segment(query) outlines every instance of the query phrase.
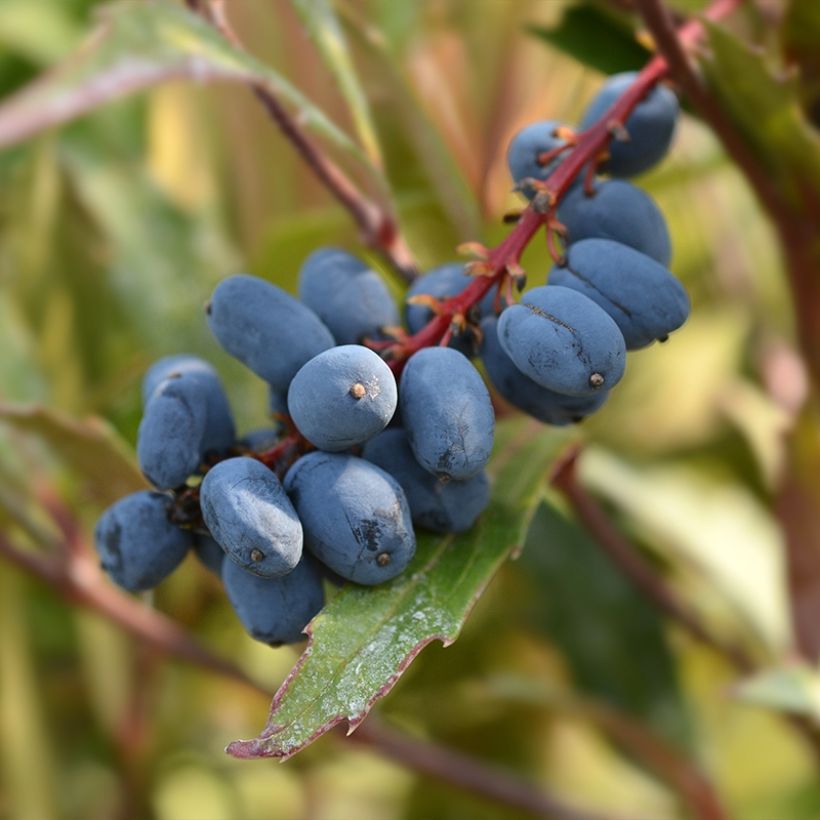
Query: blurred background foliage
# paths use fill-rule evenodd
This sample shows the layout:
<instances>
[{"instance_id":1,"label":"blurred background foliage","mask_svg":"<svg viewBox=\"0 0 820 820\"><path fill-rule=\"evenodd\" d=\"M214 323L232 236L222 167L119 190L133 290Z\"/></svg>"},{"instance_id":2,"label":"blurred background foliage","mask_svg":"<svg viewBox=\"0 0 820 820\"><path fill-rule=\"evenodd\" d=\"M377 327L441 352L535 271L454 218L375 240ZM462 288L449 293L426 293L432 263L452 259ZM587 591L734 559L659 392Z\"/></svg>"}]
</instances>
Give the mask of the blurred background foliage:
<instances>
[{"instance_id":1,"label":"blurred background foliage","mask_svg":"<svg viewBox=\"0 0 820 820\"><path fill-rule=\"evenodd\" d=\"M627 376L604 410L582 427L590 446L580 466L583 480L681 595L716 632L742 644L766 672L740 685L736 670L657 613L616 571L552 492L545 494L521 558L503 567L451 649L426 649L378 711L385 720L529 777L576 804L644 818L688 817L663 770L667 743L708 771L733 815L745 820L820 817L820 787L811 753L777 709L820 714L820 688L810 668L794 666L782 532L772 514L772 491L784 457L783 440L807 386L794 348L792 312L775 236L744 180L706 127L687 114L668 160L640 182L657 198L669 222L675 250L673 268L693 296L693 318L670 342L631 356ZM292 289L301 260L318 245L333 243L362 253L352 223L298 160L242 85L171 82L0 152L0 419L0 526L33 543L56 538L40 502L49 487L91 528L102 506L137 481L131 451L139 418L139 381L147 363L164 354L188 350L212 360L226 380L241 430L266 423L265 388L216 346L201 311L215 283L230 271L247 270ZM156 817L162 820L237 818L499 818L519 815L413 774L333 734L285 764L235 761L222 753L228 740L255 735L266 715L266 700L201 670L158 660L107 622L69 605L7 565L0 565L0 816L12 818ZM503 153L514 131L536 118L576 119L607 71L634 67L643 57L628 24L610 8L552 0L340 0L337 5L369 107L403 231L423 267L450 260L459 241L496 242L506 234L501 215L520 206L507 175ZM88 0L0 0L0 95L9 95L81 45L100 4ZM213 579L192 558L154 595L153 604L275 690L297 657L295 649L270 650L245 636ZM349 134L356 125L291 2L229 4L233 23L251 52L280 71ZM805 70L798 101L817 113L817 17L811 0L792 4L792 50ZM770 1L739 21L741 33L780 71L779 30L765 22L785 4ZM545 247L537 242L524 257L531 284L541 284L550 265ZM678 0L681 13L703 7L700 0ZM745 78L722 75L727 89Z\"/></svg>"}]
</instances>

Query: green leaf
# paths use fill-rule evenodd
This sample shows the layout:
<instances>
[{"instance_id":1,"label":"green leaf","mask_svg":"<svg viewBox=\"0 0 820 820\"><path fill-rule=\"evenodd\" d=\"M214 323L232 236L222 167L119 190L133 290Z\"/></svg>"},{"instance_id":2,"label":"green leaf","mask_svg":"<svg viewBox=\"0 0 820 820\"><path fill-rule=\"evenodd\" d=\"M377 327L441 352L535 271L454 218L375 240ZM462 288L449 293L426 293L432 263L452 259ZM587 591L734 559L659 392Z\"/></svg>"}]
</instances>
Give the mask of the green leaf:
<instances>
[{"instance_id":1,"label":"green leaf","mask_svg":"<svg viewBox=\"0 0 820 820\"><path fill-rule=\"evenodd\" d=\"M633 26L627 17L609 12L595 5L583 4L569 7L558 26L551 29L533 26L528 31L581 62L606 74L639 69L652 57L651 53L636 40Z\"/></svg>"},{"instance_id":2,"label":"green leaf","mask_svg":"<svg viewBox=\"0 0 820 820\"><path fill-rule=\"evenodd\" d=\"M46 128L66 122L109 102L169 80L188 79L203 81L227 80L258 84L295 109L302 125L320 135L340 149L367 163L355 143L293 85L276 71L230 43L200 17L175 4L161 0L150 2L122 2L103 7L101 24L90 41L56 70L30 85L0 107L0 146L16 143Z\"/></svg>"},{"instance_id":3,"label":"green leaf","mask_svg":"<svg viewBox=\"0 0 820 820\"><path fill-rule=\"evenodd\" d=\"M638 469L601 450L586 451L580 463L582 481L627 514L637 533L675 565L692 570L711 584L712 592L731 605L735 616L735 629L738 620L775 656L791 647L790 617L786 590L782 535L768 512L747 488L718 476L714 477L690 467L671 464L657 467Z\"/></svg>"},{"instance_id":4,"label":"green leaf","mask_svg":"<svg viewBox=\"0 0 820 820\"><path fill-rule=\"evenodd\" d=\"M640 717L667 736L681 742L688 740L686 711L682 700L675 662L665 636L662 621L651 604L638 594L586 533L549 503L544 502L538 509L529 532L520 567L534 587L532 602L528 607L532 623L562 650L579 688Z\"/></svg>"},{"instance_id":5,"label":"green leaf","mask_svg":"<svg viewBox=\"0 0 820 820\"><path fill-rule=\"evenodd\" d=\"M294 5L307 29L317 46L324 61L338 84L339 91L346 101L352 117L354 125L365 152L376 167L382 167L382 158L376 128L372 118L367 98L355 70L345 37L332 6L330 0L293 0Z\"/></svg>"},{"instance_id":6,"label":"green leaf","mask_svg":"<svg viewBox=\"0 0 820 820\"><path fill-rule=\"evenodd\" d=\"M807 121L801 106L798 83L793 75L776 73L758 52L731 33L713 24L706 23L709 49L702 50L701 65L712 92L759 161L761 166L790 202L798 205L808 198L816 202L820 196L820 135Z\"/></svg>"},{"instance_id":7,"label":"green leaf","mask_svg":"<svg viewBox=\"0 0 820 820\"><path fill-rule=\"evenodd\" d=\"M449 646L456 638L471 608L499 567L523 541L538 500L540 486L552 461L568 438L566 433L540 429L533 424L508 424L497 430L493 499L477 523L467 534L442 536L419 533L417 555L406 571L392 582L372 589L349 584L309 625L309 645L275 697L267 726L257 739L232 743L227 750L236 757L289 757L345 719L351 732L360 724L374 704L388 692L423 647L436 639Z\"/></svg>"},{"instance_id":8,"label":"green leaf","mask_svg":"<svg viewBox=\"0 0 820 820\"><path fill-rule=\"evenodd\" d=\"M7 426L15 432L34 436L76 476L80 478L85 491L101 505L112 503L124 495L148 487L140 473L128 448L108 423L97 417L77 420L55 410L41 406L0 403L0 425Z\"/></svg>"},{"instance_id":9,"label":"green leaf","mask_svg":"<svg viewBox=\"0 0 820 820\"><path fill-rule=\"evenodd\" d=\"M796 662L782 667L766 670L745 681L734 689L734 694L744 701L777 710L805 716L820 724L820 671L802 662Z\"/></svg>"},{"instance_id":10,"label":"green leaf","mask_svg":"<svg viewBox=\"0 0 820 820\"><path fill-rule=\"evenodd\" d=\"M820 125L820 46L820 4L815 0L791 0L782 27L782 37L784 50L788 59L800 69L798 81L802 99L809 116L816 125Z\"/></svg>"}]
</instances>

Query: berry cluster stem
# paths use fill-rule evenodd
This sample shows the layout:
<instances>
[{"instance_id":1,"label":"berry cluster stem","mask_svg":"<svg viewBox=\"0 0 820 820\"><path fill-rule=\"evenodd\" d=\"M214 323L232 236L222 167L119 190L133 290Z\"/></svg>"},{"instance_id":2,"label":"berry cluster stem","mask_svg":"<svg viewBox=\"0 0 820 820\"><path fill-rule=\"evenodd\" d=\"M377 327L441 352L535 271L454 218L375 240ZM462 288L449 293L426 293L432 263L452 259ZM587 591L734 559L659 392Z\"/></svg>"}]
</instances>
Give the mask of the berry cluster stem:
<instances>
[{"instance_id":1,"label":"berry cluster stem","mask_svg":"<svg viewBox=\"0 0 820 820\"><path fill-rule=\"evenodd\" d=\"M442 301L436 314L423 328L388 348L386 354L391 369L398 375L409 357L422 348L439 344L450 329L456 317L466 315L509 271L518 270L522 254L541 227L551 231L557 207L578 175L586 168L593 167L605 153L610 142L623 127L631 112L669 72L669 64L663 56L655 55L638 75L635 81L591 127L576 135L574 143L558 166L540 186L535 198L522 213L515 227L501 243L488 251L482 263L482 273L458 295ZM703 36L704 26L700 19L692 19L677 30L677 38L684 49L692 49ZM704 19L716 21L726 17L742 4L745 0L715 0L703 14Z\"/></svg>"}]
</instances>

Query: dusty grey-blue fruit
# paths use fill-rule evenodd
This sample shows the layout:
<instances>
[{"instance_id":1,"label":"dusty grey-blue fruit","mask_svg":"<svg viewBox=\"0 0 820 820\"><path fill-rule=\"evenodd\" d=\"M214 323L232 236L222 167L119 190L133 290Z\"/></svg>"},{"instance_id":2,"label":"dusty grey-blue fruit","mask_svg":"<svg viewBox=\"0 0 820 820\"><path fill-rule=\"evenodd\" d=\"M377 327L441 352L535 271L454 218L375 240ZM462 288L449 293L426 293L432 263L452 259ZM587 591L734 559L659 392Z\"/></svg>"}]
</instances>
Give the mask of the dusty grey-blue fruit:
<instances>
[{"instance_id":1,"label":"dusty grey-blue fruit","mask_svg":"<svg viewBox=\"0 0 820 820\"><path fill-rule=\"evenodd\" d=\"M375 585L394 578L404 570L415 553L415 538L408 503L402 488L394 478L373 464L355 456L321 452L314 452L300 458L286 474L284 485L303 524L306 548L326 566L345 579L364 585Z\"/></svg>"},{"instance_id":2,"label":"dusty grey-blue fruit","mask_svg":"<svg viewBox=\"0 0 820 820\"><path fill-rule=\"evenodd\" d=\"M419 464L438 477L466 480L481 472L489 459L492 450L494 430L494 415L489 394L479 374L467 358L457 351L446 347L434 347L420 350L410 357L405 366L400 380L399 397L402 420L412 450Z\"/></svg>"},{"instance_id":3,"label":"dusty grey-blue fruit","mask_svg":"<svg viewBox=\"0 0 820 820\"><path fill-rule=\"evenodd\" d=\"M623 180L614 179L601 181L596 184L594 194L590 196L580 187L570 192L558 207L558 217L567 229L566 243L571 244L590 238L599 238L613 240L629 246L651 257L667 267L671 258L671 242L666 222L660 210L651 197L639 188Z\"/></svg>"},{"instance_id":4,"label":"dusty grey-blue fruit","mask_svg":"<svg viewBox=\"0 0 820 820\"><path fill-rule=\"evenodd\" d=\"M94 535L95 545L104 571L120 586L130 591L148 590L159 584L181 563L193 542L192 532L180 529L169 520L173 502L170 496L158 492L141 491L123 497L106 509L96 524Z\"/></svg>"},{"instance_id":5,"label":"dusty grey-blue fruit","mask_svg":"<svg viewBox=\"0 0 820 820\"><path fill-rule=\"evenodd\" d=\"M629 138L625 141L613 139L610 145L610 157L604 166L606 171L616 176L630 177L648 170L662 159L671 145L679 112L679 103L674 93L664 85L656 85L636 107L626 121L625 126ZM603 117L616 100L626 92L636 79L638 72L623 72L610 77L586 110L582 119L581 128L586 129Z\"/></svg>"},{"instance_id":6,"label":"dusty grey-blue fruit","mask_svg":"<svg viewBox=\"0 0 820 820\"><path fill-rule=\"evenodd\" d=\"M216 287L206 311L210 328L224 349L242 362L281 393L286 392L291 379L302 365L319 353L333 346L334 340L330 332L313 311L280 288L260 278L240 273L224 280Z\"/></svg>"},{"instance_id":7,"label":"dusty grey-blue fruit","mask_svg":"<svg viewBox=\"0 0 820 820\"><path fill-rule=\"evenodd\" d=\"M471 528L490 501L490 486L487 474L484 470L466 481L442 480L428 472L417 462L409 445L405 431L400 428L392 428L384 431L366 444L362 451L362 457L382 468L397 480L405 492L414 524L423 528L439 533L462 532Z\"/></svg>"},{"instance_id":8,"label":"dusty grey-blue fruit","mask_svg":"<svg viewBox=\"0 0 820 820\"><path fill-rule=\"evenodd\" d=\"M305 555L290 574L275 578L262 578L247 571L231 561L225 561L222 570L222 578L229 601L245 629L256 640L275 646L305 640L303 630L324 605L324 595L321 575L315 563L309 556Z\"/></svg>"},{"instance_id":9,"label":"dusty grey-blue fruit","mask_svg":"<svg viewBox=\"0 0 820 820\"><path fill-rule=\"evenodd\" d=\"M619 243L601 239L589 239L570 246L563 264L555 266L549 275L549 283L575 289L595 302L611 316L620 329L629 350L645 347L658 339L664 339L686 321L690 308L689 299L683 286L665 267L646 255Z\"/></svg>"},{"instance_id":10,"label":"dusty grey-blue fruit","mask_svg":"<svg viewBox=\"0 0 820 820\"><path fill-rule=\"evenodd\" d=\"M482 336L482 347L481 354L485 369L492 384L503 398L522 411L544 423L558 427L579 422L602 406L608 397L608 390L600 391L590 396L570 396L547 389L536 383L519 370L501 346L497 332L497 317L487 317L481 322Z\"/></svg>"},{"instance_id":11,"label":"dusty grey-blue fruit","mask_svg":"<svg viewBox=\"0 0 820 820\"><path fill-rule=\"evenodd\" d=\"M204 521L213 538L220 544L229 558L252 573L266 577L277 577L291 572L302 556L303 536L301 523L277 476L261 462L249 457L235 457L220 462L208 471L200 486L200 503Z\"/></svg>"},{"instance_id":12,"label":"dusty grey-blue fruit","mask_svg":"<svg viewBox=\"0 0 820 820\"><path fill-rule=\"evenodd\" d=\"M381 276L356 257L339 248L322 248L310 254L303 264L299 274L299 297L326 325L339 345L358 344L365 338L381 338L382 328L399 326L399 317L397 307Z\"/></svg>"},{"instance_id":13,"label":"dusty grey-blue fruit","mask_svg":"<svg viewBox=\"0 0 820 820\"><path fill-rule=\"evenodd\" d=\"M624 374L626 349L623 335L614 320L596 303L576 290L555 285L533 289L524 295L520 303L509 307L501 315L498 322L498 337L502 347L521 372L543 387L566 395L585 396L614 387Z\"/></svg>"},{"instance_id":14,"label":"dusty grey-blue fruit","mask_svg":"<svg viewBox=\"0 0 820 820\"><path fill-rule=\"evenodd\" d=\"M383 430L394 415L398 400L395 377L385 362L374 351L359 345L342 345L323 352L306 363L297 373L291 383L288 395L289 414L300 433L319 449L331 452L340 452L363 443Z\"/></svg>"}]
</instances>

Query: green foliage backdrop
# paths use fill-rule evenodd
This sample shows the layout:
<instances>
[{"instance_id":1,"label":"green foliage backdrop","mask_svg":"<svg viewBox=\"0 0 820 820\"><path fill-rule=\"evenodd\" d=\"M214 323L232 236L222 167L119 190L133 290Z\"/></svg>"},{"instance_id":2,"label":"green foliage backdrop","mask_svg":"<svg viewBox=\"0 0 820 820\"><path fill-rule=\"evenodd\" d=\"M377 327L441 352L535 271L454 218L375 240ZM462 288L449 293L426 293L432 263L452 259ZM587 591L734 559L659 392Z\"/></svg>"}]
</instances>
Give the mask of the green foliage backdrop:
<instances>
[{"instance_id":1,"label":"green foliage backdrop","mask_svg":"<svg viewBox=\"0 0 820 820\"><path fill-rule=\"evenodd\" d=\"M313 624L318 644L278 707L305 722L264 743L267 753L292 752L317 728L344 716L357 720L373 697L396 685L367 720L483 761L571 804L617 817L812 818L820 814L817 760L820 682L814 667L820 621L813 584L820 555L820 447L816 415L820 325L820 138L817 132L820 7L812 0L746 3L727 25L710 26L697 68L740 148L727 153L713 128L688 111L668 160L641 181L663 207L674 240L674 269L693 297L693 317L669 342L631 357L626 378L600 414L569 434L545 430L509 413L499 432L495 503L477 530L452 542L426 538L413 572L382 591L345 590ZM276 94L352 180L392 211L422 268L450 260L461 241L499 242L509 231L500 218L520 205L507 177L503 154L512 133L535 118L576 119L607 72L638 67L651 53L629 2L542 0L307 0L227 4L246 53L172 0L102 4L86 0L1 0L0 10L0 164L0 533L28 555L54 555L67 540L81 550L102 507L143 483L133 458L141 375L153 358L186 350L213 360L226 382L241 430L263 425L267 416L265 388L211 339L201 310L217 280L244 269L292 290L301 260L318 245L337 244L362 254L383 270L398 298L405 286L281 136L245 86L249 80ZM262 694L234 677L166 658L107 619L67 600L0 557L0 818L155 817L164 820L235 818L512 818L529 814L432 779L383 749L377 731L358 743L335 730L283 764L241 761L223 754L229 742L259 734L270 698L298 659L298 648L268 649L244 635L216 581L192 559L138 607L157 609L261 687ZM626 579L547 473L567 443L583 445L576 479L691 617L708 628L711 647ZM114 73L134 81L134 92L57 127L40 128L43 113ZM550 263L544 243L534 243L522 259L532 284L542 284ZM10 96L56 63L65 66L31 97ZM399 680L396 672L420 644L456 636L423 650ZM675 14L697 13L705 3L675 0Z\"/></svg>"}]
</instances>

